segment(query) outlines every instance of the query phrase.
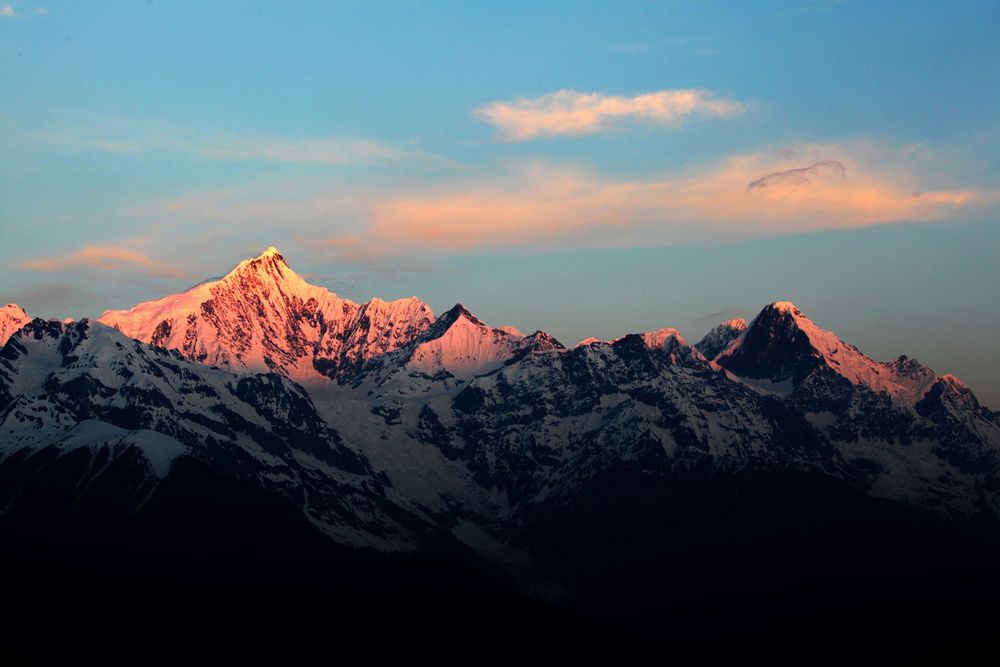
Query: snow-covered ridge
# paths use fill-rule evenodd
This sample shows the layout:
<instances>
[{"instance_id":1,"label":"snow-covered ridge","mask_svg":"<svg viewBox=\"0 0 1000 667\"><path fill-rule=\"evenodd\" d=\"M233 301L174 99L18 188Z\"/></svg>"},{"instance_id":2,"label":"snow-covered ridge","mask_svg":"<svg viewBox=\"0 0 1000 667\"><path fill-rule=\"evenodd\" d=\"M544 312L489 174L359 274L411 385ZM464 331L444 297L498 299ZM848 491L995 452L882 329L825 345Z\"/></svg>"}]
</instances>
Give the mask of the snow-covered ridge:
<instances>
[{"instance_id":1,"label":"snow-covered ridge","mask_svg":"<svg viewBox=\"0 0 1000 667\"><path fill-rule=\"evenodd\" d=\"M362 305L343 298L326 288L310 284L292 270L276 248L270 247L257 257L244 260L222 278L198 285L184 292L137 305L130 310L106 311L99 320L141 341L176 350L189 359L234 370L274 371L301 382L354 381L373 360L380 359L378 375L384 379L391 363L433 375L443 369L454 375L479 374L508 362L529 346L528 337L512 327L489 327L459 304L438 321L428 305L415 297L391 301L374 298ZM912 405L924 395L938 378L930 370L904 357L889 363L874 361L829 331L818 327L790 301L777 301L765 307L749 326L743 319L730 320L716 327L692 347L676 329L664 328L638 334L649 348L717 362L736 376L785 382L792 366L802 378L817 361L853 382ZM757 366L740 357L751 356L746 340L756 341ZM577 346L615 344L619 339L604 342L588 337ZM767 344L777 331L783 340ZM537 338L530 343L539 350Z\"/></svg>"},{"instance_id":2,"label":"snow-covered ridge","mask_svg":"<svg viewBox=\"0 0 1000 667\"><path fill-rule=\"evenodd\" d=\"M99 320L138 340L178 351L192 360L233 370L274 371L301 382L355 377L369 361L400 350L412 369L434 372L442 369L457 375L487 370L508 360L528 343L528 338L514 327L488 327L460 304L438 321L428 305L414 296L389 302L375 297L363 305L352 302L325 288L309 284L289 267L280 252L272 246L258 257L242 261L223 278L198 285L182 293L137 305L132 310L106 311Z\"/></svg>"},{"instance_id":3,"label":"snow-covered ridge","mask_svg":"<svg viewBox=\"0 0 1000 667\"><path fill-rule=\"evenodd\" d=\"M675 362L693 359L698 362L707 362L702 353L687 341L677 329L670 327L664 327L655 330L630 334L606 341L595 338L587 338L578 342L574 349L590 347L612 346L630 340L639 340L649 349L663 352Z\"/></svg>"},{"instance_id":4,"label":"snow-covered ridge","mask_svg":"<svg viewBox=\"0 0 1000 667\"><path fill-rule=\"evenodd\" d=\"M605 340L593 337L586 338L578 342L574 347L583 347L596 344L611 345L630 336L638 336L652 349L670 349L676 344L689 345L677 329L670 327L665 327L645 332L628 334L609 340Z\"/></svg>"}]
</instances>

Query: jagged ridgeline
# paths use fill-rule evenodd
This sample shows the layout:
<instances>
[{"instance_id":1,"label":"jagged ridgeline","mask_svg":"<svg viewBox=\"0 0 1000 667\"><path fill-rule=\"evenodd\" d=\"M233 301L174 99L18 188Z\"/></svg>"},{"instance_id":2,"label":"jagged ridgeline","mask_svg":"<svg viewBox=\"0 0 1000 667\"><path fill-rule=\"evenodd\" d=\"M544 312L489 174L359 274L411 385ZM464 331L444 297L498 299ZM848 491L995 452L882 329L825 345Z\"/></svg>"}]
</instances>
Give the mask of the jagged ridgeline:
<instances>
[{"instance_id":1,"label":"jagged ridgeline","mask_svg":"<svg viewBox=\"0 0 1000 667\"><path fill-rule=\"evenodd\" d=\"M905 357L880 363L814 323L790 302L768 304L751 322L726 321L693 346L671 328L566 347L548 334L487 325L460 304L438 317L418 298L357 304L301 279L273 247L216 281L95 320L63 323L32 318L12 304L0 313L0 505L4 534L64 540L87 536L150 545L158 534L182 542L186 529L211 516L232 530L201 528L199 546L253 534L252 549L264 549L270 535L285 544L442 556L484 568L520 592L586 610L669 613L678 602L766 592L791 595L803 584L850 607L844 586L829 584L832 573L873 587L888 569L913 575L912 590L942 583L941 571L992 573L993 543L1000 535L1000 416L981 405L967 386ZM217 507L220 497L247 499L218 514L192 512L192 506Z\"/></svg>"}]
</instances>

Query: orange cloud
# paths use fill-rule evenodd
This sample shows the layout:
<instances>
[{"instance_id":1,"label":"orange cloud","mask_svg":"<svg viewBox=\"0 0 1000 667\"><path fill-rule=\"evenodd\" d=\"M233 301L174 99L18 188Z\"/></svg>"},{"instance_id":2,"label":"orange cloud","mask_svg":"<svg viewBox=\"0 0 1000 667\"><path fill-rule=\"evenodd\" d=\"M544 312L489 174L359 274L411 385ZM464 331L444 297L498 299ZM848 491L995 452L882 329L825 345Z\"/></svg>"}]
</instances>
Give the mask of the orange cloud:
<instances>
[{"instance_id":1,"label":"orange cloud","mask_svg":"<svg viewBox=\"0 0 1000 667\"><path fill-rule=\"evenodd\" d=\"M22 268L40 271L54 271L70 269L91 268L103 270L117 270L125 268L139 269L146 275L175 277L180 274L169 264L156 260L137 250L125 247L112 245L90 245L63 256L52 258L28 261L21 264Z\"/></svg>"},{"instance_id":2,"label":"orange cloud","mask_svg":"<svg viewBox=\"0 0 1000 667\"><path fill-rule=\"evenodd\" d=\"M674 126L694 115L706 117L727 117L743 112L745 107L738 102L713 98L708 92L695 89L666 90L629 97L612 96L599 93L582 93L571 90L562 90L535 98L521 98L508 102L494 102L477 107L473 112L474 117L495 127L504 139L511 141L522 141L546 136L591 134L613 129L617 123L627 120Z\"/></svg>"},{"instance_id":3,"label":"orange cloud","mask_svg":"<svg viewBox=\"0 0 1000 667\"><path fill-rule=\"evenodd\" d=\"M890 223L950 219L966 208L998 203L998 192L969 189L934 189L918 191L915 174L875 168L863 157L854 158L848 148L831 145L801 147L793 158L761 153L736 156L698 172L640 181L612 179L586 170L538 164L500 182L474 184L444 193L393 198L375 206L370 233L378 240L451 250L467 250L486 247L655 244L731 240ZM835 169L828 161L809 158L813 154L837 160Z\"/></svg>"}]
</instances>

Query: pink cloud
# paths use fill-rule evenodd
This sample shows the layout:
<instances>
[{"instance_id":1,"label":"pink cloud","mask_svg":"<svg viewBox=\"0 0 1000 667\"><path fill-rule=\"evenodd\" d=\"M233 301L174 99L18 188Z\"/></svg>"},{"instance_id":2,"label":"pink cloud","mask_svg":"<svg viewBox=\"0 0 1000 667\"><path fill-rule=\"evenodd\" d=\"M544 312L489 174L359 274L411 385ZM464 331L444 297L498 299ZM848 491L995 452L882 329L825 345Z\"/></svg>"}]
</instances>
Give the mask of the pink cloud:
<instances>
[{"instance_id":1,"label":"pink cloud","mask_svg":"<svg viewBox=\"0 0 1000 667\"><path fill-rule=\"evenodd\" d=\"M473 110L474 117L495 127L503 138L510 141L523 141L546 136L591 134L614 129L620 122L629 121L675 126L692 116L713 117L726 117L744 112L744 106L738 102L714 98L706 91L694 89L665 90L629 97L612 96L601 93L583 93L571 90L562 90L535 98L519 98L513 101L488 103Z\"/></svg>"}]
</instances>

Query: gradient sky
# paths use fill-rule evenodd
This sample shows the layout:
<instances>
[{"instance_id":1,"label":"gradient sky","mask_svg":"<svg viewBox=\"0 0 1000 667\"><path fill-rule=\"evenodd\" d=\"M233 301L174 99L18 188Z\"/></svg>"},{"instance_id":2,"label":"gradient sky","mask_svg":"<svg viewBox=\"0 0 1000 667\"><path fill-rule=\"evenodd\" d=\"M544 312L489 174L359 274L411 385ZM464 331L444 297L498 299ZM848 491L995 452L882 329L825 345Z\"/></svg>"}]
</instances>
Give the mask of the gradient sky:
<instances>
[{"instance_id":1,"label":"gradient sky","mask_svg":"<svg viewBox=\"0 0 1000 667\"><path fill-rule=\"evenodd\" d=\"M274 244L299 273L350 298L421 296L439 313L459 300L490 323L551 331L565 343L672 325L694 340L719 320L753 314L768 301L793 300L818 323L882 360L905 353L968 382L989 406L1000 406L1000 46L1000 5L996 2L794 2L530 3L68 2L0 1L0 297L44 317L88 316L182 290Z\"/></svg>"}]
</instances>

